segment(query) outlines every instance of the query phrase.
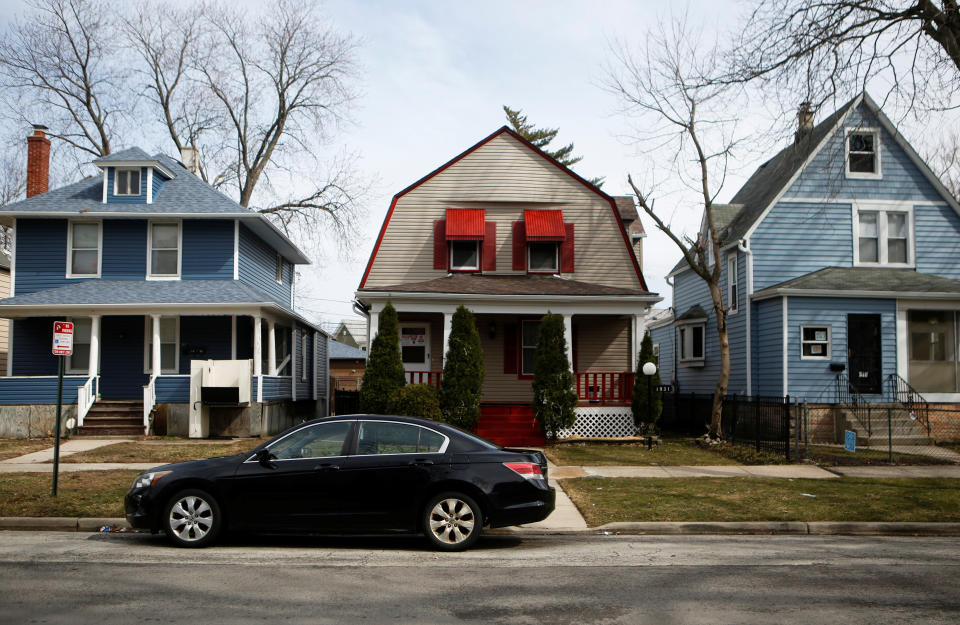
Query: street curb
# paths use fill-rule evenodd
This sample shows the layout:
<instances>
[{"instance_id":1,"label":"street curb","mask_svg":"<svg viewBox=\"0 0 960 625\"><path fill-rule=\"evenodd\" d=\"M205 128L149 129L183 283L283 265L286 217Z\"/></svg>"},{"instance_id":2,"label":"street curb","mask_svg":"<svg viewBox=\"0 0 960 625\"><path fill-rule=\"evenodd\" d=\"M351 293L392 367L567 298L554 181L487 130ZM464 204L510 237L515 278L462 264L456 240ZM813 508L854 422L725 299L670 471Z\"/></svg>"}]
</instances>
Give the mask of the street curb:
<instances>
[{"instance_id":1,"label":"street curb","mask_svg":"<svg viewBox=\"0 0 960 625\"><path fill-rule=\"evenodd\" d=\"M115 528L129 529L130 526L125 519L119 518L34 517L0 517L0 530L23 531L64 531L97 532L104 526Z\"/></svg>"}]
</instances>

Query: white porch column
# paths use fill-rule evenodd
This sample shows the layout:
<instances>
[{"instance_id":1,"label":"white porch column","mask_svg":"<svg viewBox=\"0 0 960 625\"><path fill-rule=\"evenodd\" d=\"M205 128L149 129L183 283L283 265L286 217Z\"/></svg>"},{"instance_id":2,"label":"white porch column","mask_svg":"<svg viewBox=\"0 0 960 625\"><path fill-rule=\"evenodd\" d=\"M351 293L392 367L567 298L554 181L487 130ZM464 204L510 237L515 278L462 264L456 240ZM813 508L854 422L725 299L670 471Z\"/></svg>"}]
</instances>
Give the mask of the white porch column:
<instances>
[{"instance_id":1,"label":"white porch column","mask_svg":"<svg viewBox=\"0 0 960 625\"><path fill-rule=\"evenodd\" d=\"M632 339L631 344L632 355L631 353L631 370L638 371L637 366L643 338L646 328L646 316L643 314L633 314L631 320L632 325L631 330Z\"/></svg>"},{"instance_id":2,"label":"white porch column","mask_svg":"<svg viewBox=\"0 0 960 625\"><path fill-rule=\"evenodd\" d=\"M378 332L379 312L375 312L371 310L369 314L367 333L367 348L368 352L372 347L372 343Z\"/></svg>"},{"instance_id":3,"label":"white porch column","mask_svg":"<svg viewBox=\"0 0 960 625\"><path fill-rule=\"evenodd\" d=\"M452 328L452 321L453 313L443 313L443 352L442 356L445 360L449 345L449 341Z\"/></svg>"},{"instance_id":4,"label":"white porch column","mask_svg":"<svg viewBox=\"0 0 960 625\"><path fill-rule=\"evenodd\" d=\"M570 369L573 373L573 353L572 330L572 314L563 314L564 336L567 347L567 353Z\"/></svg>"},{"instance_id":5,"label":"white porch column","mask_svg":"<svg viewBox=\"0 0 960 625\"><path fill-rule=\"evenodd\" d=\"M160 324L160 314L151 314L152 324L152 360L151 364L153 377L161 375L161 347Z\"/></svg>"},{"instance_id":6,"label":"white porch column","mask_svg":"<svg viewBox=\"0 0 960 625\"><path fill-rule=\"evenodd\" d=\"M253 317L253 375L258 377L262 375L262 335L261 324L262 318L258 315Z\"/></svg>"},{"instance_id":7,"label":"white porch column","mask_svg":"<svg viewBox=\"0 0 960 625\"><path fill-rule=\"evenodd\" d=\"M274 376L277 375L276 366L276 351L275 328L275 321L271 319L267 319L268 329L268 375Z\"/></svg>"},{"instance_id":8,"label":"white porch column","mask_svg":"<svg viewBox=\"0 0 960 625\"><path fill-rule=\"evenodd\" d=\"M237 316L232 314L231 319L231 360L237 360Z\"/></svg>"},{"instance_id":9,"label":"white porch column","mask_svg":"<svg viewBox=\"0 0 960 625\"><path fill-rule=\"evenodd\" d=\"M88 376L99 376L99 354L100 332L100 322L101 318L98 314L91 317L90 345L88 367Z\"/></svg>"}]
</instances>

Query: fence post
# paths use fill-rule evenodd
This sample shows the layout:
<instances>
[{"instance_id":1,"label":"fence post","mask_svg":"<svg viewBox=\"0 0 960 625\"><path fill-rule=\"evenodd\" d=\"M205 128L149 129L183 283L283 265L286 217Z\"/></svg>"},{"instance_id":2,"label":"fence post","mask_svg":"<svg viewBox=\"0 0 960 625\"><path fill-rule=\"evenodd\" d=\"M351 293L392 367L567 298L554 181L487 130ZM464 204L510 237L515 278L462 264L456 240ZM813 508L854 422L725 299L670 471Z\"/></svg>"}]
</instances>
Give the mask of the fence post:
<instances>
[{"instance_id":1,"label":"fence post","mask_svg":"<svg viewBox=\"0 0 960 625\"><path fill-rule=\"evenodd\" d=\"M804 460L808 460L809 450L809 425L808 421L809 415L809 410L808 406L805 401L803 404L804 440Z\"/></svg>"},{"instance_id":2,"label":"fence post","mask_svg":"<svg viewBox=\"0 0 960 625\"><path fill-rule=\"evenodd\" d=\"M785 398L783 408L781 412L781 425L783 422L785 417L786 426L785 430L784 439L786 450L786 459L789 463L791 458L790 449L791 438L790 435L790 398L788 394Z\"/></svg>"},{"instance_id":3,"label":"fence post","mask_svg":"<svg viewBox=\"0 0 960 625\"><path fill-rule=\"evenodd\" d=\"M891 465L893 463L892 438L892 408L888 407L887 409L888 431L888 460Z\"/></svg>"},{"instance_id":4,"label":"fence post","mask_svg":"<svg viewBox=\"0 0 960 625\"><path fill-rule=\"evenodd\" d=\"M800 403L798 402L793 405L794 419L794 456L795 460L800 460L800 429L801 425L800 416Z\"/></svg>"},{"instance_id":5,"label":"fence post","mask_svg":"<svg viewBox=\"0 0 960 625\"><path fill-rule=\"evenodd\" d=\"M755 447L755 451L760 452L760 430L759 426L760 418L760 397L756 395L754 405L754 427Z\"/></svg>"}]
</instances>

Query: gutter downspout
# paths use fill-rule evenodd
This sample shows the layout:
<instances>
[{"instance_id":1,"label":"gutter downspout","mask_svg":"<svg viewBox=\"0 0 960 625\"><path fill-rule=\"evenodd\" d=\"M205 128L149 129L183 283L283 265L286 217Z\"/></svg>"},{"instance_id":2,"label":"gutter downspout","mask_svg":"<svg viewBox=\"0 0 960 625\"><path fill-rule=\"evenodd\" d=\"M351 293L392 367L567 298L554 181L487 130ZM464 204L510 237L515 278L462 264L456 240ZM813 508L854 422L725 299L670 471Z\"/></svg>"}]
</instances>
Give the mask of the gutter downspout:
<instances>
[{"instance_id":1,"label":"gutter downspout","mask_svg":"<svg viewBox=\"0 0 960 625\"><path fill-rule=\"evenodd\" d=\"M751 297L753 293L753 264L752 251L750 248L748 239L741 239L737 245L738 251L744 254L746 263L746 294L745 298L746 312L746 371L747 395L752 397L752 329L751 320L752 308Z\"/></svg>"}]
</instances>

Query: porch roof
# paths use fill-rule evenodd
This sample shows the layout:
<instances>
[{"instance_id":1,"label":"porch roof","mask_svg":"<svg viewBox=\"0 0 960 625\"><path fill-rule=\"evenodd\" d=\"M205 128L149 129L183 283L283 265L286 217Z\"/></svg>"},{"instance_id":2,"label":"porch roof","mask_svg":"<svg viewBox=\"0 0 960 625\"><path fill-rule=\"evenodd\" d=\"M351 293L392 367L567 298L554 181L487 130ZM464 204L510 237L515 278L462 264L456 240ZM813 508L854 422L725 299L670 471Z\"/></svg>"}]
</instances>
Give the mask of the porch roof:
<instances>
[{"instance_id":1,"label":"porch roof","mask_svg":"<svg viewBox=\"0 0 960 625\"><path fill-rule=\"evenodd\" d=\"M937 299L960 299L960 281L919 272L912 269L868 268L861 267L853 268L828 267L766 288L754 294L752 299L762 299L783 295L796 295L842 297L882 297L916 299L932 298Z\"/></svg>"},{"instance_id":2,"label":"porch roof","mask_svg":"<svg viewBox=\"0 0 960 625\"><path fill-rule=\"evenodd\" d=\"M540 296L581 296L592 297L629 296L639 297L646 296L658 299L657 294L639 289L632 289L602 285L572 280L551 275L486 275L458 273L427 281L365 288L358 291L358 296L373 293L396 293L463 294L501 296L531 295Z\"/></svg>"}]
</instances>

